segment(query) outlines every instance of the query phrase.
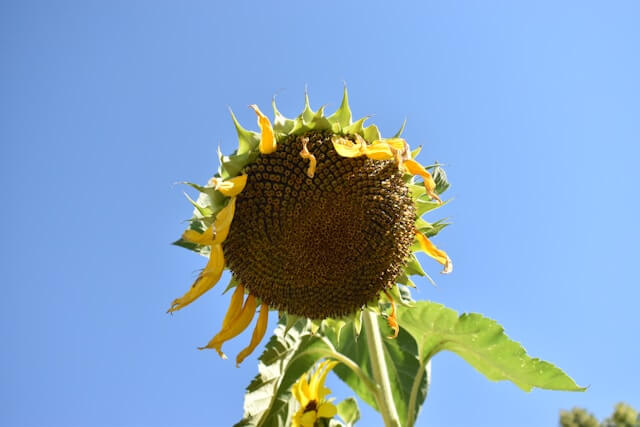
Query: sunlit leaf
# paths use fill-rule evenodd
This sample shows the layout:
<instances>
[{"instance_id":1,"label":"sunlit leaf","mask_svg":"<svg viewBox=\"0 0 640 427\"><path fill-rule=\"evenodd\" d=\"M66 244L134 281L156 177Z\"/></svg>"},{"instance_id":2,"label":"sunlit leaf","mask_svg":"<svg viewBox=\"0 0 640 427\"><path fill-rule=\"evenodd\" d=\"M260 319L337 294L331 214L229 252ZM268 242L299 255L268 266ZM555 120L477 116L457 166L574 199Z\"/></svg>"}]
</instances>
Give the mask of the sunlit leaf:
<instances>
[{"instance_id":1,"label":"sunlit leaf","mask_svg":"<svg viewBox=\"0 0 640 427\"><path fill-rule=\"evenodd\" d=\"M579 386L561 370L548 362L528 356L520 344L508 338L501 326L493 320L476 313L458 315L455 311L440 304L420 300L411 310L399 306L398 313L400 324L418 343L420 361L428 360L440 351L448 350L457 354L492 381L509 380L524 391L529 391L534 387L551 390L580 391L586 390Z\"/></svg>"},{"instance_id":2,"label":"sunlit leaf","mask_svg":"<svg viewBox=\"0 0 640 427\"><path fill-rule=\"evenodd\" d=\"M407 425L408 408L413 382L418 375L421 367L418 358L417 344L413 337L401 329L397 339L383 339L384 350L394 402L402 425ZM362 333L356 338L353 327L344 327L341 332L339 339L334 335L332 330L327 330L326 335L337 351L350 358L371 378L373 378L366 333ZM374 395L353 371L342 364L333 369L337 376L343 380L362 400L377 410L377 406ZM426 394L426 378L424 377L418 391L421 404ZM383 322L379 322L382 336L387 336L391 335L391 329Z\"/></svg>"}]
</instances>

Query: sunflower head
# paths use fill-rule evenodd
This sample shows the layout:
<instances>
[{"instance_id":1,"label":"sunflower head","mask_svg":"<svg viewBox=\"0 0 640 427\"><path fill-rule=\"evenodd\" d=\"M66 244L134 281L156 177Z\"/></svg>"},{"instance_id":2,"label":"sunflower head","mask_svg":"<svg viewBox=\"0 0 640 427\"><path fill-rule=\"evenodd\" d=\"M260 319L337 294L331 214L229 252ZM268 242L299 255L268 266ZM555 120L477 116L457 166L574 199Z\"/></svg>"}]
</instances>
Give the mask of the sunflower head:
<instances>
[{"instance_id":1,"label":"sunflower head","mask_svg":"<svg viewBox=\"0 0 640 427\"><path fill-rule=\"evenodd\" d=\"M376 126L364 126L365 118L352 123L346 90L341 106L334 114L325 117L323 108L313 112L306 97L304 111L295 119L284 118L273 102L275 119L272 123L255 104L250 107L256 112L260 133L246 131L231 114L239 137L239 148L230 156L220 155L221 168L206 186L189 184L201 192L195 207L190 227L176 243L207 256L210 260L187 293L173 302L170 311L175 311L187 305L215 285L226 266L232 273L231 288L236 287L221 330L204 348L214 348L223 356L221 344L242 332L250 323L258 306L261 313L250 344L237 358L238 363L257 346L264 334L269 309L276 309L293 317L299 316L318 320L353 315L384 294L391 304L388 322L397 336L398 326L394 315L398 283L410 285L409 274L424 274L411 251L423 250L450 271L451 263L447 255L428 239L446 224L430 224L420 218L422 214L440 205L438 176L445 176L437 166L424 167L417 162L406 141L400 138L401 130L392 138L382 138ZM414 176L422 179L423 183L414 183Z\"/></svg>"}]
</instances>

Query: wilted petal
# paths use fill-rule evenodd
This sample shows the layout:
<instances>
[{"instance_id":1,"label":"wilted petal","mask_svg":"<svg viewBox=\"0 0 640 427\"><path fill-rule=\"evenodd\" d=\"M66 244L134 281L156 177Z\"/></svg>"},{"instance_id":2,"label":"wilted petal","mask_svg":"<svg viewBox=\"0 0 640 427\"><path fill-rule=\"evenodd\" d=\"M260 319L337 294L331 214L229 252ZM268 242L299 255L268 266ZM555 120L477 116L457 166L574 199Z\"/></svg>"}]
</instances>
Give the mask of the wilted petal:
<instances>
[{"instance_id":1,"label":"wilted petal","mask_svg":"<svg viewBox=\"0 0 640 427\"><path fill-rule=\"evenodd\" d=\"M262 303L259 316L249 346L244 349L237 355L236 360L236 366L238 367L247 356L251 354L264 337L266 329L268 322L268 317L269 309L266 304Z\"/></svg>"},{"instance_id":2,"label":"wilted petal","mask_svg":"<svg viewBox=\"0 0 640 427\"><path fill-rule=\"evenodd\" d=\"M199 244L204 246L213 244L213 227L209 226L203 233L201 233L195 230L190 229L185 231L182 236L182 239L190 242Z\"/></svg>"},{"instance_id":3,"label":"wilted petal","mask_svg":"<svg viewBox=\"0 0 640 427\"><path fill-rule=\"evenodd\" d=\"M343 157L351 158L358 157L364 154L365 148L361 142L355 143L349 139L337 136L333 136L332 141L334 148L339 155Z\"/></svg>"},{"instance_id":4,"label":"wilted petal","mask_svg":"<svg viewBox=\"0 0 640 427\"><path fill-rule=\"evenodd\" d=\"M307 146L308 138L304 138L302 141L302 149L300 153L301 157L309 160L309 165L307 171L307 176L313 178L316 169L316 165L317 161L315 156L309 152Z\"/></svg>"},{"instance_id":5,"label":"wilted petal","mask_svg":"<svg viewBox=\"0 0 640 427\"><path fill-rule=\"evenodd\" d=\"M421 248L425 253L433 258L444 266L442 273L447 274L451 273L453 268L451 260L447 254L442 250L437 248L424 234L417 230L416 231L416 235L419 242Z\"/></svg>"},{"instance_id":6,"label":"wilted petal","mask_svg":"<svg viewBox=\"0 0 640 427\"><path fill-rule=\"evenodd\" d=\"M243 174L236 177L231 178L225 181L220 180L216 178L215 185L215 189L219 191L226 196L233 197L239 194L244 188L246 184L247 180L247 174Z\"/></svg>"},{"instance_id":7,"label":"wilted petal","mask_svg":"<svg viewBox=\"0 0 640 427\"><path fill-rule=\"evenodd\" d=\"M416 161L412 159L408 159L403 161L403 165L407 170L410 174L422 176L424 180L424 184L426 191L430 197L436 200L441 203L441 199L439 197L435 192L436 185L434 180L430 173L421 165Z\"/></svg>"},{"instance_id":8,"label":"wilted petal","mask_svg":"<svg viewBox=\"0 0 640 427\"><path fill-rule=\"evenodd\" d=\"M214 243L222 243L226 238L229 232L230 226L235 212L236 198L232 197L229 202L217 215L213 226L215 230L215 234Z\"/></svg>"},{"instance_id":9,"label":"wilted petal","mask_svg":"<svg viewBox=\"0 0 640 427\"><path fill-rule=\"evenodd\" d=\"M393 335L386 338L393 339L397 338L399 331L399 325L397 319L396 305L394 300L392 296L386 290L385 293L391 304L391 308L392 310L390 314L387 318L387 323L389 327L393 330Z\"/></svg>"},{"instance_id":10,"label":"wilted petal","mask_svg":"<svg viewBox=\"0 0 640 427\"><path fill-rule=\"evenodd\" d=\"M388 160L393 158L394 156L391 148L386 142L381 140L378 140L373 143L365 147L365 153L368 158L375 160Z\"/></svg>"},{"instance_id":11,"label":"wilted petal","mask_svg":"<svg viewBox=\"0 0 640 427\"><path fill-rule=\"evenodd\" d=\"M208 262L204 269L200 274L189 290L181 297L176 299L172 302L171 307L168 311L173 312L185 307L213 287L217 283L220 278L225 265L224 257L222 247L219 243L211 247L211 251Z\"/></svg>"},{"instance_id":12,"label":"wilted petal","mask_svg":"<svg viewBox=\"0 0 640 427\"><path fill-rule=\"evenodd\" d=\"M247 328L254 316L257 303L255 298L253 295L249 295L246 300L244 305L241 310L226 327L223 327L219 333L211 339L205 347L201 347L198 349L210 348L215 349L222 358L226 358L221 349L223 343L233 338L243 332ZM233 313L227 313L233 316Z\"/></svg>"},{"instance_id":13,"label":"wilted petal","mask_svg":"<svg viewBox=\"0 0 640 427\"><path fill-rule=\"evenodd\" d=\"M254 104L249 106L255 111L258 116L258 125L261 131L261 138L259 147L261 154L269 154L275 152L277 147L274 132L271 124L269 120L259 109L257 105Z\"/></svg>"}]
</instances>

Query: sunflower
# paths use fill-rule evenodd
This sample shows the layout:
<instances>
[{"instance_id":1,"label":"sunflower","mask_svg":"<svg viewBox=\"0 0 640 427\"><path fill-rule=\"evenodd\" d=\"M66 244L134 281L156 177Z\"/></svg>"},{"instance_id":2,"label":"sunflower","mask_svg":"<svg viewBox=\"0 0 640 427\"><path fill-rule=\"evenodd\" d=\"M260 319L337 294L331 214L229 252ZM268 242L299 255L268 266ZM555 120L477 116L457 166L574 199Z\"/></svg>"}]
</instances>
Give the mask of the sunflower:
<instances>
[{"instance_id":1,"label":"sunflower","mask_svg":"<svg viewBox=\"0 0 640 427\"><path fill-rule=\"evenodd\" d=\"M231 113L239 139L238 149L230 156L220 155L221 168L206 186L188 183L200 192L198 201L190 200L195 207L189 228L176 243L208 257L209 261L188 291L172 302L169 313L189 305L218 282L225 267L233 273L228 289L235 288L220 331L202 348L215 349L223 359L222 344L246 330L260 306L258 319L250 343L236 358L237 365L256 348L265 334L269 309L277 310L294 318L303 317L318 320L355 315L371 303L386 298L391 308L386 320L396 336L399 329L396 317L397 284L413 285L407 275L423 271L412 252L422 250L444 266L443 273L451 272L452 264L446 253L428 239L446 224L426 222L419 216L441 204L437 178L445 173L436 165L424 167L414 159L416 154L400 136L402 129L393 138L382 138L375 125L364 127L365 118L352 122L346 89L341 106L333 115L325 116L324 107L313 112L306 95L304 111L295 119L286 119L272 102L275 116L273 124L255 104L250 106L256 113L260 133L245 130ZM414 183L416 176L424 182Z\"/></svg>"},{"instance_id":2,"label":"sunflower","mask_svg":"<svg viewBox=\"0 0 640 427\"><path fill-rule=\"evenodd\" d=\"M326 397L331 391L324 386L325 381L328 374L337 364L338 362L326 360L318 365L314 372L310 376L305 373L292 387L292 393L300 405L300 409L294 414L292 422L292 427L314 427L320 418L331 419L337 414L337 408L332 402L333 398L327 400Z\"/></svg>"}]
</instances>

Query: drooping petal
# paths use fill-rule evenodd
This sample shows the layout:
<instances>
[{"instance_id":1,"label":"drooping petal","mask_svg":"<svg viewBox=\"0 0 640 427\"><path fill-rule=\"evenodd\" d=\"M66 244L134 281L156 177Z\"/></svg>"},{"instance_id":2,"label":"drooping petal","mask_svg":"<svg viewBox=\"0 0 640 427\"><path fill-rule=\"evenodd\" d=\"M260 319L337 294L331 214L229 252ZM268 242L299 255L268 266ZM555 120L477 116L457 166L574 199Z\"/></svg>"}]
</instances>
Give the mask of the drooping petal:
<instances>
[{"instance_id":1,"label":"drooping petal","mask_svg":"<svg viewBox=\"0 0 640 427\"><path fill-rule=\"evenodd\" d=\"M244 298L244 288L242 284L238 284L232 296L229 306L222 323L222 329L226 329L235 318L240 314Z\"/></svg>"},{"instance_id":2,"label":"drooping petal","mask_svg":"<svg viewBox=\"0 0 640 427\"><path fill-rule=\"evenodd\" d=\"M211 245L213 242L213 233L214 229L211 226L202 233L195 230L190 229L185 231L182 236L182 239L191 242L206 246L207 245Z\"/></svg>"},{"instance_id":3,"label":"drooping petal","mask_svg":"<svg viewBox=\"0 0 640 427\"><path fill-rule=\"evenodd\" d=\"M261 131L261 136L259 148L262 154L268 154L272 153L276 150L277 146L273 129L271 124L269 120L259 109L257 105L254 104L249 106L255 111L258 116L258 125Z\"/></svg>"},{"instance_id":4,"label":"drooping petal","mask_svg":"<svg viewBox=\"0 0 640 427\"><path fill-rule=\"evenodd\" d=\"M243 332L254 318L257 302L254 296L250 294L247 298L243 307L239 314L224 328L215 336L213 337L205 347L201 347L198 349L210 348L215 349L224 360L226 356L221 349L223 343L233 338Z\"/></svg>"},{"instance_id":5,"label":"drooping petal","mask_svg":"<svg viewBox=\"0 0 640 427\"><path fill-rule=\"evenodd\" d=\"M168 312L174 312L188 305L203 294L212 288L219 280L224 269L225 264L222 246L218 244L211 247L211 251L208 262L204 269L190 288L183 296L174 300Z\"/></svg>"},{"instance_id":6,"label":"drooping petal","mask_svg":"<svg viewBox=\"0 0 640 427\"><path fill-rule=\"evenodd\" d=\"M245 186L247 181L247 174L243 174L224 181L214 177L214 188L221 193L226 196L233 197L241 193Z\"/></svg>"},{"instance_id":7,"label":"drooping petal","mask_svg":"<svg viewBox=\"0 0 640 427\"><path fill-rule=\"evenodd\" d=\"M261 304L260 312L249 346L244 349L237 355L236 360L236 366L238 367L247 356L250 355L262 340L265 334L268 322L268 314L269 310L268 306L264 303Z\"/></svg>"},{"instance_id":8,"label":"drooping petal","mask_svg":"<svg viewBox=\"0 0 640 427\"><path fill-rule=\"evenodd\" d=\"M416 236L419 242L421 249L428 255L433 258L444 266L442 273L447 274L451 273L453 268L451 260L447 254L442 250L437 248L424 234L417 230L416 231Z\"/></svg>"},{"instance_id":9,"label":"drooping petal","mask_svg":"<svg viewBox=\"0 0 640 427\"><path fill-rule=\"evenodd\" d=\"M317 416L321 418L333 418L337 413L337 409L335 405L334 405L330 402L325 402L321 404L320 405L317 410Z\"/></svg>"},{"instance_id":10,"label":"drooping petal","mask_svg":"<svg viewBox=\"0 0 640 427\"><path fill-rule=\"evenodd\" d=\"M436 185L434 180L430 173L421 165L416 161L412 159L408 159L403 161L403 165L407 170L410 174L422 176L424 180L424 184L426 191L432 199L434 199L441 203L443 203L439 197L435 192Z\"/></svg>"},{"instance_id":11,"label":"drooping petal","mask_svg":"<svg viewBox=\"0 0 640 427\"><path fill-rule=\"evenodd\" d=\"M317 162L316 157L308 151L307 145L308 141L308 138L304 138L302 141L302 149L300 153L301 157L309 160L309 166L307 170L307 176L311 178L314 176Z\"/></svg>"},{"instance_id":12,"label":"drooping petal","mask_svg":"<svg viewBox=\"0 0 640 427\"><path fill-rule=\"evenodd\" d=\"M354 142L349 139L333 135L332 142L335 150L340 156L350 158L358 157L364 154L365 147L363 145L361 141Z\"/></svg>"},{"instance_id":13,"label":"drooping petal","mask_svg":"<svg viewBox=\"0 0 640 427\"><path fill-rule=\"evenodd\" d=\"M392 296L386 290L385 293L391 304L391 312L387 319L387 323L389 327L393 330L393 335L386 337L392 339L397 338L399 331L399 325L397 319L396 305L394 300Z\"/></svg>"},{"instance_id":14,"label":"drooping petal","mask_svg":"<svg viewBox=\"0 0 640 427\"><path fill-rule=\"evenodd\" d=\"M213 241L214 244L222 243L226 238L229 232L230 227L235 211L236 198L232 197L229 202L217 215L213 226L215 230L215 237Z\"/></svg>"}]
</instances>

